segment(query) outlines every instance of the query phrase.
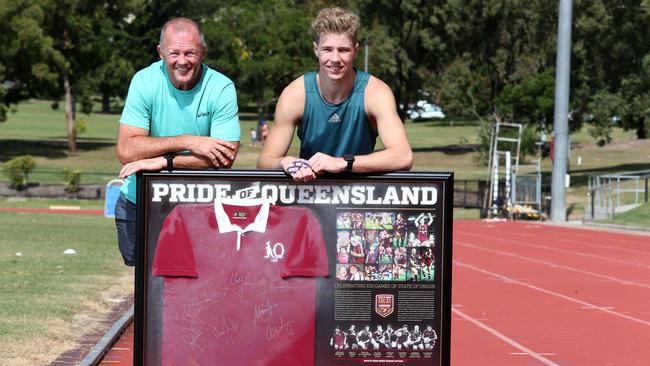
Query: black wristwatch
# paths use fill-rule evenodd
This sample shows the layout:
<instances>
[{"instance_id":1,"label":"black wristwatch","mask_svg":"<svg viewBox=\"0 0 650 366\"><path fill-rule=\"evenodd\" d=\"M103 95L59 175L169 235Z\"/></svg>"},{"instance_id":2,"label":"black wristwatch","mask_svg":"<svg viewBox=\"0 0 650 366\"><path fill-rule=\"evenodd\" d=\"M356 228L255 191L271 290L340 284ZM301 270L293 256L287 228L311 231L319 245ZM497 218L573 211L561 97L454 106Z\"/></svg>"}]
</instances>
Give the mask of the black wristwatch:
<instances>
[{"instance_id":1,"label":"black wristwatch","mask_svg":"<svg viewBox=\"0 0 650 366\"><path fill-rule=\"evenodd\" d=\"M355 160L355 156L351 154L345 154L344 153L343 158L347 163L347 165L345 169L346 172L351 172L352 170L353 164Z\"/></svg>"},{"instance_id":2,"label":"black wristwatch","mask_svg":"<svg viewBox=\"0 0 650 366\"><path fill-rule=\"evenodd\" d=\"M173 160L176 155L176 154L172 152L164 155L165 160L166 158L167 164L167 168L166 168L170 173L173 169Z\"/></svg>"}]
</instances>

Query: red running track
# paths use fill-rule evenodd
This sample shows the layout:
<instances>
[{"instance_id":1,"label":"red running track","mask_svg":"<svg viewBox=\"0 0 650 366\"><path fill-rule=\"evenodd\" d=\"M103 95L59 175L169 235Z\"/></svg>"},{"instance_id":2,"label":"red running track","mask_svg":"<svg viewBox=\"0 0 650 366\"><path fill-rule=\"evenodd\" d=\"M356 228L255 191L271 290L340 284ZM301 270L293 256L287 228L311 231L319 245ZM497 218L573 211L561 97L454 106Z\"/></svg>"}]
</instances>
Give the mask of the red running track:
<instances>
[{"instance_id":1,"label":"red running track","mask_svg":"<svg viewBox=\"0 0 650 366\"><path fill-rule=\"evenodd\" d=\"M452 366L597 365L650 366L650 236L627 234L526 222L500 222L454 221L454 252L452 314ZM131 365L132 327L100 365Z\"/></svg>"},{"instance_id":2,"label":"red running track","mask_svg":"<svg viewBox=\"0 0 650 366\"><path fill-rule=\"evenodd\" d=\"M650 236L563 227L527 222L501 222L455 221L452 311L452 364L461 366L478 365L639 365L650 366Z\"/></svg>"}]
</instances>

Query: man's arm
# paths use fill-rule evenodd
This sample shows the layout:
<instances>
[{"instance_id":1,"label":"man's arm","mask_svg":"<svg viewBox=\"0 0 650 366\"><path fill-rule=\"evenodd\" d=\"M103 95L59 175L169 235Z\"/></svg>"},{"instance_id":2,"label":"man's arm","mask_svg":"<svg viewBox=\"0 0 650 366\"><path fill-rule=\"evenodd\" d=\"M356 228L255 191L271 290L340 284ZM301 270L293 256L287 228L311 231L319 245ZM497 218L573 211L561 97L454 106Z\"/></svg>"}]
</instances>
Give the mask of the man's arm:
<instances>
[{"instance_id":1,"label":"man's arm","mask_svg":"<svg viewBox=\"0 0 650 366\"><path fill-rule=\"evenodd\" d=\"M212 168L216 167L229 168L232 164L240 146L238 141L231 142L209 137L186 135L167 137L151 137L148 130L120 123L117 140L117 154L119 159L124 165L121 170L119 176L123 178L142 170L161 170L167 166L167 162L163 155L170 152L189 151L191 154L175 156L173 162L175 168Z\"/></svg>"},{"instance_id":2,"label":"man's arm","mask_svg":"<svg viewBox=\"0 0 650 366\"><path fill-rule=\"evenodd\" d=\"M283 91L276 106L274 122L257 162L257 167L261 169L281 169L286 170L289 165L299 158L291 156L286 156L295 132L296 127L302 117L304 108L305 98L304 82L303 77L299 77L287 86Z\"/></svg>"},{"instance_id":3,"label":"man's arm","mask_svg":"<svg viewBox=\"0 0 650 366\"><path fill-rule=\"evenodd\" d=\"M371 124L376 125L379 136L385 148L366 155L356 155L351 171L360 173L408 170L412 167L413 157L411 148L407 138L404 126L397 113L396 104L392 91L383 81L371 76L365 91L365 109ZM333 157L318 152L308 161L316 173L322 173L326 172L337 173L345 170L347 163L342 157Z\"/></svg>"}]
</instances>

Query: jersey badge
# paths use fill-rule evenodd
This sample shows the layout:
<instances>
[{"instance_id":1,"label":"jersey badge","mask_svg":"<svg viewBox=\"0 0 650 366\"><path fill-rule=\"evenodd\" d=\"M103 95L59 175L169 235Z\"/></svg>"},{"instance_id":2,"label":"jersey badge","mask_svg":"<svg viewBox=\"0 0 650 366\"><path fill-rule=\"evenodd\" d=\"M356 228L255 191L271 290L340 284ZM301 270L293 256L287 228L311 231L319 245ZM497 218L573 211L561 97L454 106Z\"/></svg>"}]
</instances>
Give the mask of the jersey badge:
<instances>
[{"instance_id":1,"label":"jersey badge","mask_svg":"<svg viewBox=\"0 0 650 366\"><path fill-rule=\"evenodd\" d=\"M266 250L266 254L264 258L268 259L272 262L278 262L279 260L284 258L285 250L284 245L281 243L276 243L272 245L270 241L267 241L265 246Z\"/></svg>"}]
</instances>

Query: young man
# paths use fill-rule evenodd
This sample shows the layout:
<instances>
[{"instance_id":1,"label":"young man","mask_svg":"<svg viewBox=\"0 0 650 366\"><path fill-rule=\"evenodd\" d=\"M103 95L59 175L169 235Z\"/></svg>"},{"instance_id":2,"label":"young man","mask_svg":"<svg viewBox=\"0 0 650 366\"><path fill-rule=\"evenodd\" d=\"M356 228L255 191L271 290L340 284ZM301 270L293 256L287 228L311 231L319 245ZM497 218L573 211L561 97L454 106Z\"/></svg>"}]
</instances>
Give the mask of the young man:
<instances>
[{"instance_id":1,"label":"young man","mask_svg":"<svg viewBox=\"0 0 650 366\"><path fill-rule=\"evenodd\" d=\"M119 247L126 265L135 265L135 206L136 194L135 173L144 170L156 170L180 168L212 168L231 167L239 148L240 129L235 88L231 80L201 63L207 50L203 36L196 22L186 18L178 18L168 22L163 26L157 50L161 60L138 72L132 79L124 109L120 121L117 140L117 155L123 166L119 174L120 178L126 178L115 212Z\"/></svg>"},{"instance_id":2,"label":"young man","mask_svg":"<svg viewBox=\"0 0 650 366\"><path fill-rule=\"evenodd\" d=\"M404 170L410 169L413 158L404 127L397 113L395 101L392 91L384 82L366 73L353 69L353 62L358 52L357 32L359 28L359 18L354 14L339 8L322 9L311 25L314 36L314 50L319 62L319 70L304 75L295 80L284 89L276 106L275 121L257 164L258 168L273 169L283 169L299 182L312 181L323 173L355 172L359 173ZM296 128L301 142L299 158L286 155ZM377 135L381 140L385 149L374 152Z\"/></svg>"}]
</instances>

